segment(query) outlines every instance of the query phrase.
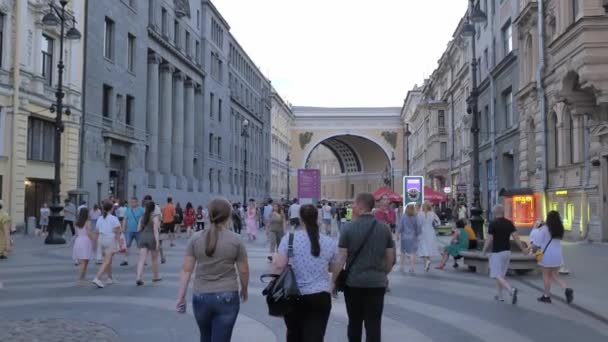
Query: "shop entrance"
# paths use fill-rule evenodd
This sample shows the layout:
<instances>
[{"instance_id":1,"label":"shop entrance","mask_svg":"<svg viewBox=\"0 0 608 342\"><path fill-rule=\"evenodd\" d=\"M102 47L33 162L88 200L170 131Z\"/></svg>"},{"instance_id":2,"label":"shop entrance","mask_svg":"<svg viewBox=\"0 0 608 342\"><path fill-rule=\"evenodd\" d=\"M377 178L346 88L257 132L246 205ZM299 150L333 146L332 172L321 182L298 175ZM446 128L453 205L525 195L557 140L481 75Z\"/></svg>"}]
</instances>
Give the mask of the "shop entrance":
<instances>
[{"instance_id":1,"label":"shop entrance","mask_svg":"<svg viewBox=\"0 0 608 342\"><path fill-rule=\"evenodd\" d=\"M126 158L123 156L111 155L109 175L108 190L108 195L112 195L116 198L124 201L127 195L126 190L127 188L125 174L126 176Z\"/></svg>"},{"instance_id":2,"label":"shop entrance","mask_svg":"<svg viewBox=\"0 0 608 342\"><path fill-rule=\"evenodd\" d=\"M27 217L36 216L38 223L40 209L45 202L50 207L52 203L53 180L27 178L25 182L25 194L24 219L27 223Z\"/></svg>"}]
</instances>

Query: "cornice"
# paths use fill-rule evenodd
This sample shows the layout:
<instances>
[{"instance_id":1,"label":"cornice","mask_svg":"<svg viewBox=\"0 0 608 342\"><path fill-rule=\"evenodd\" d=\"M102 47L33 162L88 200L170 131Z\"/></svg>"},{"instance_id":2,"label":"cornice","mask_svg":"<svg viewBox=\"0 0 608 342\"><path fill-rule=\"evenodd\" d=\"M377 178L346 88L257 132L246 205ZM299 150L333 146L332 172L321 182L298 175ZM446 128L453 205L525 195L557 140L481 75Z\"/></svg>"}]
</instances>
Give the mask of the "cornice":
<instances>
[{"instance_id":1,"label":"cornice","mask_svg":"<svg viewBox=\"0 0 608 342\"><path fill-rule=\"evenodd\" d=\"M198 65L193 61L187 58L182 52L177 49L172 45L159 33L150 26L148 26L148 34L150 38L151 38L164 48L171 52L176 58L196 72L206 78L207 74L201 65ZM156 53L160 53L157 50Z\"/></svg>"}]
</instances>

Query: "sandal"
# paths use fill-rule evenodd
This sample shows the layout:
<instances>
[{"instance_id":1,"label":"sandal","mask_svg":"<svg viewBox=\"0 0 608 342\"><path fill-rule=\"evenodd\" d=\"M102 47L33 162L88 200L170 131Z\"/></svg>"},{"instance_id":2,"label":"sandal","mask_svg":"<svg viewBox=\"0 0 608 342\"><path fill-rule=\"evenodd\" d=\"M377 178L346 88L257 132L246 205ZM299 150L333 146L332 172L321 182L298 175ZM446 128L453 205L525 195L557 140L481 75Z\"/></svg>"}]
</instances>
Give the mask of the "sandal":
<instances>
[{"instance_id":1,"label":"sandal","mask_svg":"<svg viewBox=\"0 0 608 342\"><path fill-rule=\"evenodd\" d=\"M156 278L158 279L153 279L152 282L159 282L163 280L162 278Z\"/></svg>"}]
</instances>

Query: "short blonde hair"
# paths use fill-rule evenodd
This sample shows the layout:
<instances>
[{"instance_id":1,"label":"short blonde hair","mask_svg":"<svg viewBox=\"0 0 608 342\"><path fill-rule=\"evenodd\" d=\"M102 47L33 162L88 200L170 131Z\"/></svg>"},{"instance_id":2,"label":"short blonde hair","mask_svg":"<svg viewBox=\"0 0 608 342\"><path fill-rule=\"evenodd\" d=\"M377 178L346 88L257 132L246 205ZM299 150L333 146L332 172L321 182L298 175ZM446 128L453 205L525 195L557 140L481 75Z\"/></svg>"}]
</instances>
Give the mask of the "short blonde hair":
<instances>
[{"instance_id":1,"label":"short blonde hair","mask_svg":"<svg viewBox=\"0 0 608 342\"><path fill-rule=\"evenodd\" d=\"M408 216L415 216L416 214L416 207L415 203L409 203L406 205L405 212Z\"/></svg>"},{"instance_id":2,"label":"short blonde hair","mask_svg":"<svg viewBox=\"0 0 608 342\"><path fill-rule=\"evenodd\" d=\"M422 208L424 212L428 212L432 211L432 209L433 205L429 202L427 201L423 204Z\"/></svg>"}]
</instances>

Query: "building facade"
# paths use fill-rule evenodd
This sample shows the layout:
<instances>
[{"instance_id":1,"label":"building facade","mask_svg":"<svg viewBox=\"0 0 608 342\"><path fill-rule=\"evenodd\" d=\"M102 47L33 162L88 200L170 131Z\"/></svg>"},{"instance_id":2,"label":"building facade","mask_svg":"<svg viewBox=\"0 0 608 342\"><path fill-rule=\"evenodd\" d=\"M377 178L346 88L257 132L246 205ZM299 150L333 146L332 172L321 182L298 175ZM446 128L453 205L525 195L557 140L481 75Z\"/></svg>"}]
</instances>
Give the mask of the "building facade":
<instances>
[{"instance_id":1,"label":"building facade","mask_svg":"<svg viewBox=\"0 0 608 342\"><path fill-rule=\"evenodd\" d=\"M77 187L82 90L83 40L65 40L63 54L59 47L59 27L48 27L41 24L42 17L49 12L48 2L38 1L14 1L2 0L0 4L0 193L4 209L12 216L14 226L22 225L26 217L38 216L40 206L44 203L51 204L54 173L54 152L55 112L49 108L55 103L55 89L58 77L56 67L59 56L63 55L65 66L63 78L65 96L64 105L71 115L63 115L64 129L61 142L61 194L62 198ZM71 1L66 8L69 15L75 17L78 30L84 33L84 12L87 1Z\"/></svg>"},{"instance_id":2,"label":"building facade","mask_svg":"<svg viewBox=\"0 0 608 342\"><path fill-rule=\"evenodd\" d=\"M273 87L271 98L271 124L272 128L271 147L271 197L275 199L288 198L292 195L292 189L288 189L288 174L292 171L287 159L292 141L290 131L294 121L294 116L289 103L285 102Z\"/></svg>"},{"instance_id":3,"label":"building facade","mask_svg":"<svg viewBox=\"0 0 608 342\"><path fill-rule=\"evenodd\" d=\"M161 202L167 196L173 196L176 201L205 204L214 197L220 196L237 201L243 181L242 149L240 123L246 118L252 122L250 129L257 145L250 145L252 172L248 188L252 198L267 196L269 184L269 161L269 151L270 131L269 125L270 103L269 82L247 57L248 68L231 60L236 41L229 31L229 25L210 1L149 0L139 1L92 2L88 7L87 36L85 123L81 186L97 201L112 195L122 199L150 194ZM246 99L236 96L232 75L237 75L248 82L247 99L239 110L234 107ZM247 56L239 47L241 56Z\"/></svg>"}]
</instances>

